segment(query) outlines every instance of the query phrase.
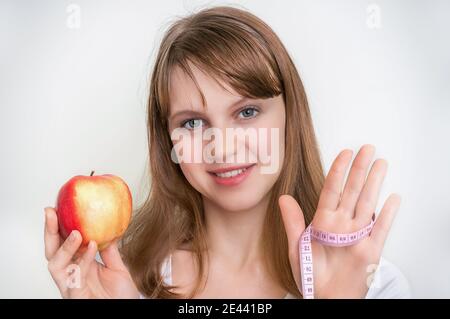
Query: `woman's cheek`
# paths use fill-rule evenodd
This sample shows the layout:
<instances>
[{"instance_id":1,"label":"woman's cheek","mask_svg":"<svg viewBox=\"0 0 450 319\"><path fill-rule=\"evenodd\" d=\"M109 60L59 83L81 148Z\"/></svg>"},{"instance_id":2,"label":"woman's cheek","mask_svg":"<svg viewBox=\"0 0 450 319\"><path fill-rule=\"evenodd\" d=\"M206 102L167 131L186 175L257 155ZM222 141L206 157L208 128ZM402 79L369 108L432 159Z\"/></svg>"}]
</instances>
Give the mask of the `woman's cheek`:
<instances>
[{"instance_id":1,"label":"woman's cheek","mask_svg":"<svg viewBox=\"0 0 450 319\"><path fill-rule=\"evenodd\" d=\"M284 158L284 136L285 134L283 126L275 126L276 123L271 122L266 124L271 126L258 128L258 139L256 143L249 143L248 146L249 152L257 155L260 173L266 175L278 174L281 168Z\"/></svg>"},{"instance_id":2,"label":"woman's cheek","mask_svg":"<svg viewBox=\"0 0 450 319\"><path fill-rule=\"evenodd\" d=\"M205 182L201 179L204 179L204 174L202 174L202 166L201 164L191 163L180 163L180 167L185 177L191 185L195 189L203 194L202 187Z\"/></svg>"}]
</instances>

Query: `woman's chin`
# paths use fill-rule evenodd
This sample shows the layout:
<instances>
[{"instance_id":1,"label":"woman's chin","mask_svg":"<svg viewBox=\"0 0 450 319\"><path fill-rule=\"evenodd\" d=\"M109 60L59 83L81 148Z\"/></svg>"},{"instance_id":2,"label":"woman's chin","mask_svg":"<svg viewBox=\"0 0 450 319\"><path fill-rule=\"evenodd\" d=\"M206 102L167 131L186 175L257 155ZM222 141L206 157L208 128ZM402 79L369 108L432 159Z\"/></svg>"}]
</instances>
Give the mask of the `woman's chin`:
<instances>
[{"instance_id":1,"label":"woman's chin","mask_svg":"<svg viewBox=\"0 0 450 319\"><path fill-rule=\"evenodd\" d=\"M215 205L220 207L224 210L230 212L238 212L252 209L261 203L263 196L258 196L254 193L252 194L239 193L235 194L228 194L216 197Z\"/></svg>"}]
</instances>

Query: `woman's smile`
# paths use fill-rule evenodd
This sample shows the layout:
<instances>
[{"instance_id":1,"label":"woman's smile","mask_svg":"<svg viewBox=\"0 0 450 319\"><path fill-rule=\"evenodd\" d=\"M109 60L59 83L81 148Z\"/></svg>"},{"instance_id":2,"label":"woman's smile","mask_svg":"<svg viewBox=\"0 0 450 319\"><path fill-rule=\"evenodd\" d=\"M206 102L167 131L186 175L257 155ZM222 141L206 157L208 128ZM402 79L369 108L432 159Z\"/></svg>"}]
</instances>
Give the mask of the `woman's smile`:
<instances>
[{"instance_id":1,"label":"woman's smile","mask_svg":"<svg viewBox=\"0 0 450 319\"><path fill-rule=\"evenodd\" d=\"M234 186L239 184L243 182L250 174L256 164L244 165L222 168L209 171L208 172L213 178L216 183L220 185L229 186Z\"/></svg>"}]
</instances>

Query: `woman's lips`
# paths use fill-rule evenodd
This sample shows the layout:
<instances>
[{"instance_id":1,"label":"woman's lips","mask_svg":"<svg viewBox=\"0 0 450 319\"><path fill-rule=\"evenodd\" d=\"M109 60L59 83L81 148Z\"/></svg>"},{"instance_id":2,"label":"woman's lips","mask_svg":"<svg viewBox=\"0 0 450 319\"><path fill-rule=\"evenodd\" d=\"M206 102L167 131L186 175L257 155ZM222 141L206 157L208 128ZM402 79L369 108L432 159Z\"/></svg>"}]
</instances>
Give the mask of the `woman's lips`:
<instances>
[{"instance_id":1,"label":"woman's lips","mask_svg":"<svg viewBox=\"0 0 450 319\"><path fill-rule=\"evenodd\" d=\"M240 184L251 172L253 168L256 164L252 164L248 165L244 165L218 169L210 171L209 172L215 181L217 183L221 185L228 186L232 186Z\"/></svg>"}]
</instances>

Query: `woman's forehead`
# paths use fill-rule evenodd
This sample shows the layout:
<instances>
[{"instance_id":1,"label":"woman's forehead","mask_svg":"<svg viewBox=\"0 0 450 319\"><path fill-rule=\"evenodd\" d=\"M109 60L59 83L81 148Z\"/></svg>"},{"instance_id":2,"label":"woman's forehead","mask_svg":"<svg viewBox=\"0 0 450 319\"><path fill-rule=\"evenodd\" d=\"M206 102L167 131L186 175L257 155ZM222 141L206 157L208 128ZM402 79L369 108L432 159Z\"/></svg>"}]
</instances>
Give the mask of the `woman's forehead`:
<instances>
[{"instance_id":1,"label":"woman's forehead","mask_svg":"<svg viewBox=\"0 0 450 319\"><path fill-rule=\"evenodd\" d=\"M204 107L230 103L243 97L226 83L221 80L209 75L201 69L193 65L190 65L193 78L180 67L176 65L171 72L169 88L170 102L170 112L171 114L180 110L191 107L196 108L202 108L202 93L204 97L206 105ZM197 85L195 84L194 79L197 83Z\"/></svg>"}]
</instances>

